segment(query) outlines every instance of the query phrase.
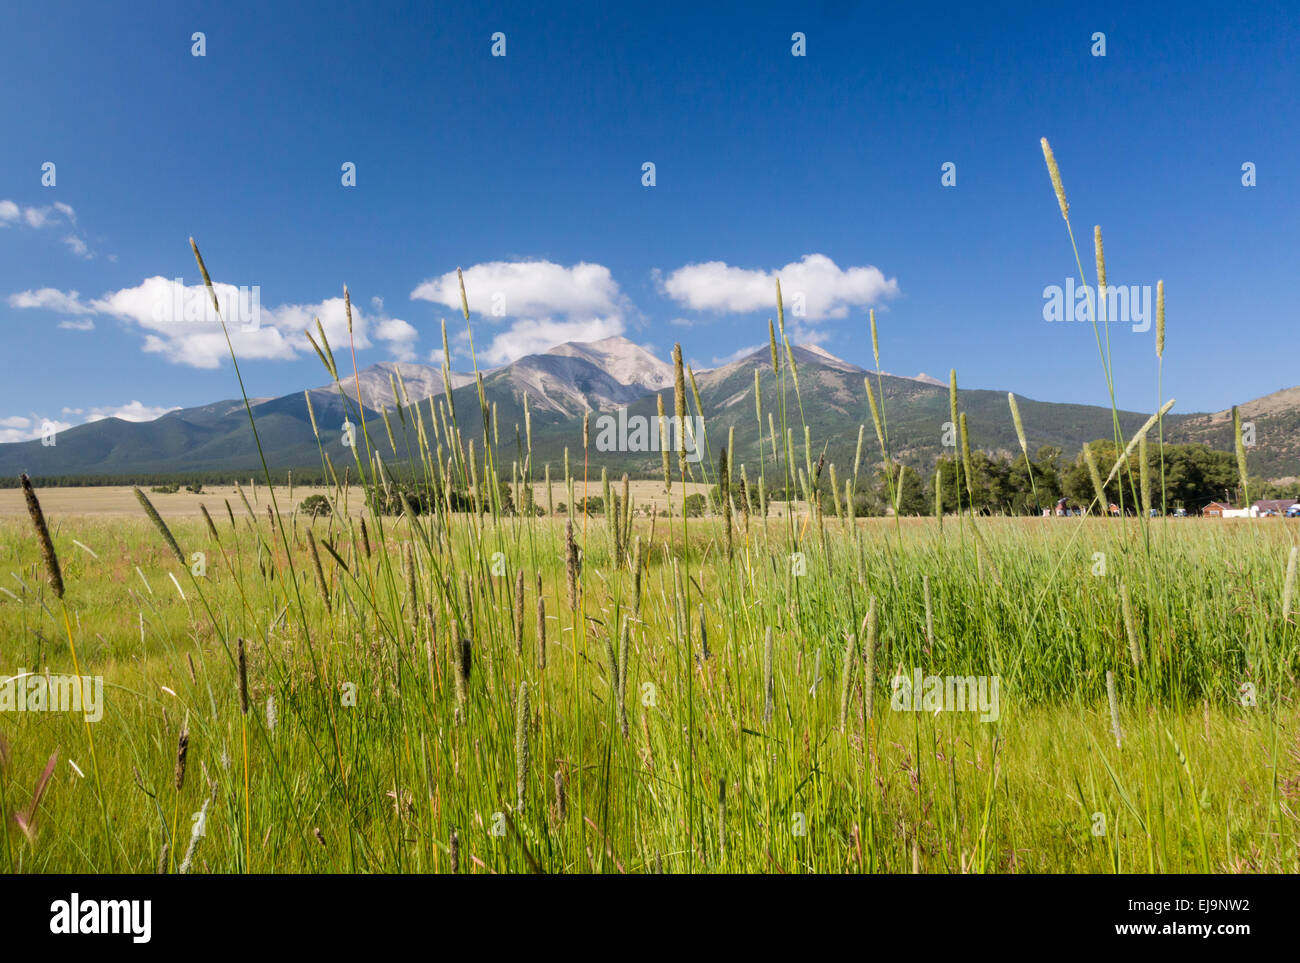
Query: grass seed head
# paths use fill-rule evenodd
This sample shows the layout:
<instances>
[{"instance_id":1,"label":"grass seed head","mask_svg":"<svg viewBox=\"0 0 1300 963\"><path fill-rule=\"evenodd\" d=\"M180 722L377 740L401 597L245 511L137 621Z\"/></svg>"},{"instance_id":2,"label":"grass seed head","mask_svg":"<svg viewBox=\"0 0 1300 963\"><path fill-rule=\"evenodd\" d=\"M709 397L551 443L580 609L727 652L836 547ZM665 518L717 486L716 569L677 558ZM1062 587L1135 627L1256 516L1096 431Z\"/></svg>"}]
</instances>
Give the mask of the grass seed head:
<instances>
[{"instance_id":1,"label":"grass seed head","mask_svg":"<svg viewBox=\"0 0 1300 963\"><path fill-rule=\"evenodd\" d=\"M1018 440L1027 460L1029 459L1026 436L1022 420L1017 401L1013 393L1008 392L1008 400Z\"/></svg>"},{"instance_id":2,"label":"grass seed head","mask_svg":"<svg viewBox=\"0 0 1300 963\"><path fill-rule=\"evenodd\" d=\"M517 700L516 737L516 808L518 812L524 812L528 775L531 762L529 736L530 706L527 682L521 682L518 689Z\"/></svg>"},{"instance_id":3,"label":"grass seed head","mask_svg":"<svg viewBox=\"0 0 1300 963\"><path fill-rule=\"evenodd\" d=\"M62 600L64 595L64 585L59 562L44 515L28 475L24 472L20 478L26 504L40 547L49 585L57 598Z\"/></svg>"},{"instance_id":4,"label":"grass seed head","mask_svg":"<svg viewBox=\"0 0 1300 963\"><path fill-rule=\"evenodd\" d=\"M1063 218L1068 222L1069 205L1066 196L1059 168L1048 140L1044 136L1040 141L1045 160L1054 191L1058 201Z\"/></svg>"},{"instance_id":5,"label":"grass seed head","mask_svg":"<svg viewBox=\"0 0 1300 963\"><path fill-rule=\"evenodd\" d=\"M186 771L189 740L188 726L182 728L179 734L175 768L175 774L174 783L176 791L180 792L183 787Z\"/></svg>"},{"instance_id":6,"label":"grass seed head","mask_svg":"<svg viewBox=\"0 0 1300 963\"><path fill-rule=\"evenodd\" d=\"M242 637L237 639L237 664L240 707L241 713L247 715L249 707L247 660L245 642Z\"/></svg>"},{"instance_id":7,"label":"grass seed head","mask_svg":"<svg viewBox=\"0 0 1300 963\"><path fill-rule=\"evenodd\" d=\"M1083 447L1083 453L1093 487L1096 500L1100 510L1104 515L1107 510L1107 502L1104 492L1104 487L1096 463L1095 456L1090 443L1085 443Z\"/></svg>"},{"instance_id":8,"label":"grass seed head","mask_svg":"<svg viewBox=\"0 0 1300 963\"><path fill-rule=\"evenodd\" d=\"M184 567L186 563L185 557L171 532L148 498L140 488L134 487L133 492L152 523L159 533L180 564Z\"/></svg>"},{"instance_id":9,"label":"grass seed head","mask_svg":"<svg viewBox=\"0 0 1300 963\"><path fill-rule=\"evenodd\" d=\"M1156 349L1157 357L1162 359L1165 345L1165 308L1164 285L1163 280L1158 280L1157 285L1157 305L1156 328Z\"/></svg>"}]
</instances>

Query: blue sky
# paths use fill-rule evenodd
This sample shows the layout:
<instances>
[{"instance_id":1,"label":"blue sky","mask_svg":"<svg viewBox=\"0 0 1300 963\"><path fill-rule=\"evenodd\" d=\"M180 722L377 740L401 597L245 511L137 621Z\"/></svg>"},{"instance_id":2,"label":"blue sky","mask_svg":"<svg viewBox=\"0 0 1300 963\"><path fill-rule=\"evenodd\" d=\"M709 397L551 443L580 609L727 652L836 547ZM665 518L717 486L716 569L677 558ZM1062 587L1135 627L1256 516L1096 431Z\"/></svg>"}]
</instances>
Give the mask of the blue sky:
<instances>
[{"instance_id":1,"label":"blue sky","mask_svg":"<svg viewBox=\"0 0 1300 963\"><path fill-rule=\"evenodd\" d=\"M50 3L11 6L0 42L0 318L10 333L0 397L0 440L32 436L43 417L66 424L113 412L136 418L239 394L223 343L210 325L167 317L172 278L200 282L186 239L196 237L216 281L260 288L261 328L234 336L251 395L279 395L326 380L300 329L316 314L339 333L344 282L358 311L359 364L398 358L426 361L441 347L438 320L453 322L453 368L470 366L451 277L465 268L480 362L500 362L555 341L620 333L666 357L675 340L700 368L765 341L772 275L805 297L805 316L787 318L797 337L870 367L867 309L877 307L884 370L935 375L1044 400L1108 403L1091 325L1045 322L1043 289L1073 275L1073 257L1038 144L1047 135L1059 159L1089 277L1092 225L1103 225L1111 284L1167 286L1165 390L1181 411L1214 410L1296 384L1296 213L1300 199L1299 14L1281 5L1182 5L1174 12L1089 4L1052 11L1035 4L1004 11L826 2L818 4L647 5L419 4L156 4L135 9ZM1148 411L1156 406L1154 332L1111 326L1120 405ZM490 55L495 31L506 34L506 57ZM1094 32L1106 33L1106 57L1091 55ZM956 164L956 187L941 185L943 163ZM791 56L794 32L806 35L806 57ZM193 32L205 33L206 57L192 56ZM356 164L356 187L341 184L343 163ZM44 163L55 163L55 187L41 186ZM1245 162L1255 164L1257 186L1242 186ZM655 163L655 186L642 186L644 162Z\"/></svg>"}]
</instances>

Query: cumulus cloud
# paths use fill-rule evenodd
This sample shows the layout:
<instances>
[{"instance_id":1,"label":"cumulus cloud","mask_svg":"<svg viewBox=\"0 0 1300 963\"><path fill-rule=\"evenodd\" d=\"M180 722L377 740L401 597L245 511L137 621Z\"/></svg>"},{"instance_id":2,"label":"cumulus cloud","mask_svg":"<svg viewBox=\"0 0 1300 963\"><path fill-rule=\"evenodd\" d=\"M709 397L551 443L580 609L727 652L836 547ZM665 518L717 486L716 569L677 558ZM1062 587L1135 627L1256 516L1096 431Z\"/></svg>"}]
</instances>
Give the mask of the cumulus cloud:
<instances>
[{"instance_id":1,"label":"cumulus cloud","mask_svg":"<svg viewBox=\"0 0 1300 963\"><path fill-rule=\"evenodd\" d=\"M680 305L696 311L708 311L720 314L741 314L775 310L775 280L780 277L787 317L801 318L811 323L847 317L851 308L866 308L898 294L897 279L887 279L878 268L871 266L840 268L829 256L813 253L773 271L741 268L719 261L690 264L658 278L661 291Z\"/></svg>"},{"instance_id":2,"label":"cumulus cloud","mask_svg":"<svg viewBox=\"0 0 1300 963\"><path fill-rule=\"evenodd\" d=\"M768 347L768 342L763 342L758 344L742 347L724 356L717 356L713 357L712 362L713 366L720 367L741 359L748 356L761 349Z\"/></svg>"},{"instance_id":3,"label":"cumulus cloud","mask_svg":"<svg viewBox=\"0 0 1300 963\"><path fill-rule=\"evenodd\" d=\"M27 441L39 438L47 431L58 432L74 426L71 422L48 418L33 412L30 416L14 416L0 417L0 443L5 443Z\"/></svg>"},{"instance_id":4,"label":"cumulus cloud","mask_svg":"<svg viewBox=\"0 0 1300 963\"><path fill-rule=\"evenodd\" d=\"M509 329L495 336L481 355L489 364L504 364L528 354L542 352L558 344L570 341L587 342L622 334L625 327L620 317L608 318L596 318L584 321L557 321L549 319L527 319L516 321Z\"/></svg>"},{"instance_id":5,"label":"cumulus cloud","mask_svg":"<svg viewBox=\"0 0 1300 963\"><path fill-rule=\"evenodd\" d=\"M583 262L567 266L544 260L488 261L462 271L470 310L489 324L504 323L509 327L494 334L479 356L489 364L502 364L567 341L588 341L620 334L626 329L624 319L632 307L605 265ZM411 293L412 300L424 300L458 312L461 308L460 287L455 271L422 282Z\"/></svg>"},{"instance_id":6,"label":"cumulus cloud","mask_svg":"<svg viewBox=\"0 0 1300 963\"><path fill-rule=\"evenodd\" d=\"M94 309L80 300L79 293L75 290L65 292L52 288L35 289L12 294L6 300L11 307L47 309L65 315L80 315L93 313Z\"/></svg>"},{"instance_id":7,"label":"cumulus cloud","mask_svg":"<svg viewBox=\"0 0 1300 963\"><path fill-rule=\"evenodd\" d=\"M38 230L60 228L69 229L61 239L75 255L88 259L96 255L77 231L77 217L74 209L66 203L58 202L41 207L20 205L12 200L0 200L0 227L20 225Z\"/></svg>"},{"instance_id":8,"label":"cumulus cloud","mask_svg":"<svg viewBox=\"0 0 1300 963\"><path fill-rule=\"evenodd\" d=\"M60 325L84 330L90 316L112 317L143 334L142 349L147 352L160 354L171 362L206 369L218 368L229 355L226 332L239 359L289 360L314 353L304 332L319 320L331 345L347 344L348 330L344 298L337 297L310 304L286 304L275 307L262 307L259 287L217 283L213 287L227 327L224 332L205 286L154 275L135 286L105 293L100 298L82 299L76 291L64 292L49 288L12 294L7 300L12 307L45 309L82 320L64 322ZM372 316L353 303L353 339L358 350L372 347L376 341L384 344L399 361L413 359L418 332L407 322L377 313Z\"/></svg>"},{"instance_id":9,"label":"cumulus cloud","mask_svg":"<svg viewBox=\"0 0 1300 963\"><path fill-rule=\"evenodd\" d=\"M404 320L386 318L377 320L374 330L375 337L379 340L387 343L394 360L405 362L415 361L414 343L418 340L418 333L414 327Z\"/></svg>"},{"instance_id":10,"label":"cumulus cloud","mask_svg":"<svg viewBox=\"0 0 1300 963\"><path fill-rule=\"evenodd\" d=\"M61 432L82 423L89 423L113 417L132 422L145 422L152 421L171 411L178 410L178 407L148 406L136 399L122 405L93 407L89 409L63 407L61 414L78 420L74 421L52 418L37 414L0 417L0 443L18 442L39 439L48 431Z\"/></svg>"},{"instance_id":11,"label":"cumulus cloud","mask_svg":"<svg viewBox=\"0 0 1300 963\"><path fill-rule=\"evenodd\" d=\"M548 261L497 261L474 265L463 272L467 298L471 311L489 317L528 317L602 315L620 312L622 299L619 288L607 266L583 262L567 267ZM411 294L412 300L426 300L457 311L461 306L459 282L455 271L420 283Z\"/></svg>"},{"instance_id":12,"label":"cumulus cloud","mask_svg":"<svg viewBox=\"0 0 1300 963\"><path fill-rule=\"evenodd\" d=\"M146 422L155 420L171 411L179 410L179 406L153 406L145 405L136 399L126 404L118 406L96 407L91 408L83 420L88 423L112 417L131 422Z\"/></svg>"}]
</instances>

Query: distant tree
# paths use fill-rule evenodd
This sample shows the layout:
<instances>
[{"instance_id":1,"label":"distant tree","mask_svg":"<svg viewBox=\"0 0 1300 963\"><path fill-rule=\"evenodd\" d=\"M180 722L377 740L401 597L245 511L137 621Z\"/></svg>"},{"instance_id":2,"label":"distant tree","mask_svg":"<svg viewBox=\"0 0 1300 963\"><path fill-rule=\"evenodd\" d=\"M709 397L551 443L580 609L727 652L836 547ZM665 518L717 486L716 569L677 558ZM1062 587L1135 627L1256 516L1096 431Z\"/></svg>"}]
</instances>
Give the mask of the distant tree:
<instances>
[{"instance_id":1,"label":"distant tree","mask_svg":"<svg viewBox=\"0 0 1300 963\"><path fill-rule=\"evenodd\" d=\"M323 494L313 494L299 503L298 508L299 513L312 517L328 516L332 510L328 500Z\"/></svg>"},{"instance_id":2,"label":"distant tree","mask_svg":"<svg viewBox=\"0 0 1300 963\"><path fill-rule=\"evenodd\" d=\"M932 489L928 501L926 487L917 471L909 465L892 462L876 470L877 483L875 493L880 503L887 509L897 505L897 512L901 515L920 515L932 513L933 499Z\"/></svg>"}]
</instances>

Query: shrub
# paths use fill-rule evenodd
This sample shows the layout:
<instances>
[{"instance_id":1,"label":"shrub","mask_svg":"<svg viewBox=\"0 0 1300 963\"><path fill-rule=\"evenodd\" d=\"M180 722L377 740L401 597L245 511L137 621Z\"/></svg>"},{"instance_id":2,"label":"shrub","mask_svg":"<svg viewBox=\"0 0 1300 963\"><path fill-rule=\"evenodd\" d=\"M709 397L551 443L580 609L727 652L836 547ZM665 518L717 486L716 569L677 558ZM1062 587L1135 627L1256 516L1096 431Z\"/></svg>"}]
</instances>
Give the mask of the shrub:
<instances>
[{"instance_id":1,"label":"shrub","mask_svg":"<svg viewBox=\"0 0 1300 963\"><path fill-rule=\"evenodd\" d=\"M303 514L312 517L328 516L332 510L328 500L323 494L313 494L301 502L298 507L298 511Z\"/></svg>"}]
</instances>

